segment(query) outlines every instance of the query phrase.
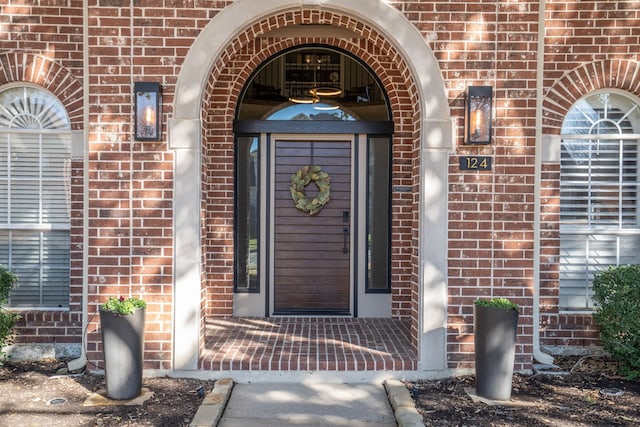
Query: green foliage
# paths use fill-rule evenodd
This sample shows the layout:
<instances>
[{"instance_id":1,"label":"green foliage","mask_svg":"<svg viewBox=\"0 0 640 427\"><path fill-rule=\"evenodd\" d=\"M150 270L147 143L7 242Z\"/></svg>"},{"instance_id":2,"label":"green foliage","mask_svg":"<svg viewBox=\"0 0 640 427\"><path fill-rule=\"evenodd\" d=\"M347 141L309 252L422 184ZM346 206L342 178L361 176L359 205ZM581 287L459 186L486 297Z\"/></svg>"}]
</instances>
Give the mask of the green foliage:
<instances>
[{"instance_id":1,"label":"green foliage","mask_svg":"<svg viewBox=\"0 0 640 427\"><path fill-rule=\"evenodd\" d=\"M10 292L13 286L18 279L14 274L4 267L0 265L0 304L6 304L8 301Z\"/></svg>"},{"instance_id":2,"label":"green foliage","mask_svg":"<svg viewBox=\"0 0 640 427\"><path fill-rule=\"evenodd\" d=\"M12 312L0 307L0 364L6 359L6 354L1 350L6 344L17 321L21 317L16 313ZM10 291L18 279L15 275L4 267L0 266L0 304L4 304L8 303Z\"/></svg>"},{"instance_id":3,"label":"green foliage","mask_svg":"<svg viewBox=\"0 0 640 427\"><path fill-rule=\"evenodd\" d=\"M125 298L121 296L120 298L111 297L100 307L104 310L123 315L133 314L134 311L146 307L146 303L142 300L135 297Z\"/></svg>"},{"instance_id":4,"label":"green foliage","mask_svg":"<svg viewBox=\"0 0 640 427\"><path fill-rule=\"evenodd\" d=\"M612 267L596 275L593 282L594 295L593 297L596 308L594 318L600 329L600 336L604 346L614 359L621 364L621 372L630 379L640 378L640 265L626 265L628 266Z\"/></svg>"},{"instance_id":5,"label":"green foliage","mask_svg":"<svg viewBox=\"0 0 640 427\"><path fill-rule=\"evenodd\" d=\"M506 298L495 298L491 299L479 299L474 302L478 306L487 307L491 307L509 310L518 310L518 305Z\"/></svg>"}]
</instances>

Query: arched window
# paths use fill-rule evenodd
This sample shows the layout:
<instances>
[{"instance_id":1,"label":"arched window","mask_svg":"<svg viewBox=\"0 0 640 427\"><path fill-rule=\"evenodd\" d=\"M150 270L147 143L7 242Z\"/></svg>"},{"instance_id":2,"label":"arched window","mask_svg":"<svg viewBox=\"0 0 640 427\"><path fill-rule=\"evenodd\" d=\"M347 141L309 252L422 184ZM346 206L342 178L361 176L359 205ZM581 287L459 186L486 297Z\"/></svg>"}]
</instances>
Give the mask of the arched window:
<instances>
[{"instance_id":1,"label":"arched window","mask_svg":"<svg viewBox=\"0 0 640 427\"><path fill-rule=\"evenodd\" d=\"M640 106L639 100L625 93L611 90L594 92L575 103L566 116L562 127L560 195L561 202L560 223L560 307L566 309L593 309L591 284L594 273L611 266L640 262L640 202L639 181Z\"/></svg>"},{"instance_id":2,"label":"arched window","mask_svg":"<svg viewBox=\"0 0 640 427\"><path fill-rule=\"evenodd\" d=\"M31 86L8 86L0 91L0 264L5 265L18 276L19 280L10 297L10 306L17 307L50 308L68 306L70 256L70 158L71 133L69 119L63 106L56 97L41 89Z\"/></svg>"},{"instance_id":3,"label":"arched window","mask_svg":"<svg viewBox=\"0 0 640 427\"><path fill-rule=\"evenodd\" d=\"M391 116L388 99L378 79L370 69L356 58L342 51L326 46L300 46L276 55L260 66L244 89L237 112L237 120L280 120L343 121L391 121Z\"/></svg>"}]
</instances>

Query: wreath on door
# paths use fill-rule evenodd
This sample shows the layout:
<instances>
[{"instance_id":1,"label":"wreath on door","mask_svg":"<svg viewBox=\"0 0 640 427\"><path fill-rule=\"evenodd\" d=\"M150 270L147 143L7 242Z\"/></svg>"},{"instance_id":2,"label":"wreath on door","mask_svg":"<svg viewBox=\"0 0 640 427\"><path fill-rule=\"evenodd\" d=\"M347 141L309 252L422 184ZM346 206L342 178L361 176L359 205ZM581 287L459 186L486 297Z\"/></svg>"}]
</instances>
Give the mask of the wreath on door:
<instances>
[{"instance_id":1,"label":"wreath on door","mask_svg":"<svg viewBox=\"0 0 640 427\"><path fill-rule=\"evenodd\" d=\"M295 207L311 215L318 213L330 200L330 177L328 173L323 171L320 166L314 165L307 165L299 169L296 173L292 175L290 189L292 199L295 203ZM317 195L310 199L305 193L306 188L311 183L315 184L318 190Z\"/></svg>"}]
</instances>

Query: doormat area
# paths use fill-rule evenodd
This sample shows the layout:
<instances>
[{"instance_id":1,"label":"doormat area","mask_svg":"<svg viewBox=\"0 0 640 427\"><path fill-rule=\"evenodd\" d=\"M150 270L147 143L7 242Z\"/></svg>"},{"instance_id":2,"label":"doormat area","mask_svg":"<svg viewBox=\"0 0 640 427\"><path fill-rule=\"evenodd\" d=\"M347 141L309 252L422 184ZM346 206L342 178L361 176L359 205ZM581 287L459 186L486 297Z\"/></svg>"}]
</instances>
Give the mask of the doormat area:
<instances>
[{"instance_id":1,"label":"doormat area","mask_svg":"<svg viewBox=\"0 0 640 427\"><path fill-rule=\"evenodd\" d=\"M141 405L155 394L147 388L142 388L140 395L132 399L126 400L116 400L108 398L107 395L106 389L101 389L89 396L82 405L84 406L111 406L124 405L128 406L137 405Z\"/></svg>"}]
</instances>

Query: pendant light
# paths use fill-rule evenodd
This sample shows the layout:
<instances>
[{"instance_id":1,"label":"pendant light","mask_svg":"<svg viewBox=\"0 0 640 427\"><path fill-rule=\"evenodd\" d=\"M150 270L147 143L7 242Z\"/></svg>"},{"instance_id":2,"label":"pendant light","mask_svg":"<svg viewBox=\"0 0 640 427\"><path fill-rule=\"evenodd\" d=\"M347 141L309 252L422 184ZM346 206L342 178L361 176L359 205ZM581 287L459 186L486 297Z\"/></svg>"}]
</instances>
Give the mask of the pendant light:
<instances>
[{"instance_id":1,"label":"pendant light","mask_svg":"<svg viewBox=\"0 0 640 427\"><path fill-rule=\"evenodd\" d=\"M317 71L321 68L322 60L314 51L313 53L305 55L305 61L308 67L313 67L313 87L308 90L309 95L293 96L289 98L289 101L300 104L314 104L320 101L320 97L326 97L337 96L343 93L340 88L331 86L317 86Z\"/></svg>"}]
</instances>

